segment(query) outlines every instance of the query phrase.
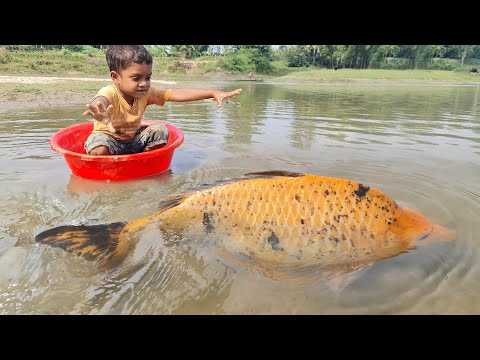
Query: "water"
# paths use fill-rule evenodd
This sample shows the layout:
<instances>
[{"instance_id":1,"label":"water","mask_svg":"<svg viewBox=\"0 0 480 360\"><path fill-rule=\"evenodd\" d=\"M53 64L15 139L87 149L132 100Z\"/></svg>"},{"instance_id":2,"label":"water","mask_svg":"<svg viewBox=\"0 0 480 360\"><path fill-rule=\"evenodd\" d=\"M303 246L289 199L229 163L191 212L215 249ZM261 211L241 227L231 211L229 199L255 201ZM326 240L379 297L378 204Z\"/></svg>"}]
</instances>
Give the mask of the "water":
<instances>
[{"instance_id":1,"label":"water","mask_svg":"<svg viewBox=\"0 0 480 360\"><path fill-rule=\"evenodd\" d=\"M243 93L235 99L241 106L229 103L218 109L212 102L168 103L163 107L148 107L145 118L167 121L183 130L186 141L175 151L170 172L149 178L121 183L105 183L82 179L72 175L62 156L50 150L48 138L59 129L85 121L81 115L85 104L15 109L0 108L0 197L0 313L7 314L480 314L479 218L480 214L480 86L346 85L319 85L215 82L206 84L186 83L181 87L202 87L230 90L243 86ZM416 209L426 215L434 222L456 230L459 236L455 244L440 244L415 250L378 262L340 291L323 282L304 283L271 279L234 263L217 251L214 244L197 239L174 245L166 243L154 229L147 229L130 255L120 267L102 272L95 264L59 249L36 244L32 241L39 232L60 225L97 224L132 220L155 213L161 199L192 187L220 179L236 177L249 171L284 170L346 178L376 187L389 195L400 205Z\"/></svg>"}]
</instances>

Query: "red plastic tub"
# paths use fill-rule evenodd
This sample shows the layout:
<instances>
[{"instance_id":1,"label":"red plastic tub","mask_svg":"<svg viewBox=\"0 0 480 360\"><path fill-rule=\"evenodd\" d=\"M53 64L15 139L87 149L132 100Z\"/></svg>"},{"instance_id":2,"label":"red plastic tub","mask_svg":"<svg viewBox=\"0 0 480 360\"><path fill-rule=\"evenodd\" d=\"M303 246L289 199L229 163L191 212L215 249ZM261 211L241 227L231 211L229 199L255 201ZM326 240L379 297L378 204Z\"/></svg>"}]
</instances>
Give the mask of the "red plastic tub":
<instances>
[{"instance_id":1,"label":"red plastic tub","mask_svg":"<svg viewBox=\"0 0 480 360\"><path fill-rule=\"evenodd\" d=\"M169 138L167 143L164 147L152 151L133 154L99 156L86 154L85 150L83 145L93 128L93 122L82 123L65 128L52 135L50 139L50 146L54 151L63 155L73 174L80 177L94 180L115 181L129 180L146 177L161 173L165 171L169 168L175 149L183 143L184 137L183 132L179 129L172 125L157 121L147 120L142 120L142 125L161 124L165 125L169 131Z\"/></svg>"}]
</instances>

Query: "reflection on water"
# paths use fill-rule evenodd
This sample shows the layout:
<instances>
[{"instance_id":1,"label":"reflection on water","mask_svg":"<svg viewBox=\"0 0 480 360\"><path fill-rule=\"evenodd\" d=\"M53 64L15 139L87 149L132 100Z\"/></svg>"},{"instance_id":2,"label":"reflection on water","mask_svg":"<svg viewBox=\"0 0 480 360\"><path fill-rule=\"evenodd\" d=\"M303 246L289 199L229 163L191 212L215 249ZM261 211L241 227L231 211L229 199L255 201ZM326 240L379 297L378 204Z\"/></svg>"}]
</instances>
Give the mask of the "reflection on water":
<instances>
[{"instance_id":1,"label":"reflection on water","mask_svg":"<svg viewBox=\"0 0 480 360\"><path fill-rule=\"evenodd\" d=\"M334 85L243 83L220 83L182 84L182 87L244 88L238 99L241 106L225 104L220 110L211 102L168 103L162 108L151 106L144 117L169 122L183 130L186 141L175 151L170 172L149 178L118 183L105 183L82 179L71 174L63 158L49 148L48 138L58 129L84 121L82 114L84 105L0 110L0 197L0 313L7 314L241 314L245 313L262 314L325 314L404 313L465 314L480 313L479 252L480 176L480 86ZM107 271L100 270L95 264L56 248L34 244L33 237L40 232L59 225L97 224L134 220L156 212L160 201L168 196L215 180L237 177L250 171L283 170L346 178L376 187L392 197L400 205L419 210L434 222L456 230L459 236L457 242L420 248L376 263L343 287L336 287L328 282L302 282L274 280L257 271L247 270L217 249L214 243L193 238L171 243L153 228L143 231L133 251L120 267Z\"/></svg>"}]
</instances>

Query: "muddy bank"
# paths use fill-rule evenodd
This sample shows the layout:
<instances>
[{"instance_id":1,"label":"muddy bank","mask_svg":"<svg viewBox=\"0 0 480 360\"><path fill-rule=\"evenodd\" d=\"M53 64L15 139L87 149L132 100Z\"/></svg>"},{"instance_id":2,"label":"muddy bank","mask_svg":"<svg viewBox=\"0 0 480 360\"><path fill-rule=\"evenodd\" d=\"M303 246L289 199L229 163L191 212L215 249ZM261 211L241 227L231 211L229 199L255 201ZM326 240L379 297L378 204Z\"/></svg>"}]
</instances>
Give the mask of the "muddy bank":
<instances>
[{"instance_id":1,"label":"muddy bank","mask_svg":"<svg viewBox=\"0 0 480 360\"><path fill-rule=\"evenodd\" d=\"M101 87L111 83L111 79L79 77L59 77L27 76L0 75L0 108L8 109L21 108L28 106L34 107L39 106L83 104L91 101L96 93ZM165 85L175 85L176 81L160 80L153 80L152 84Z\"/></svg>"}]
</instances>

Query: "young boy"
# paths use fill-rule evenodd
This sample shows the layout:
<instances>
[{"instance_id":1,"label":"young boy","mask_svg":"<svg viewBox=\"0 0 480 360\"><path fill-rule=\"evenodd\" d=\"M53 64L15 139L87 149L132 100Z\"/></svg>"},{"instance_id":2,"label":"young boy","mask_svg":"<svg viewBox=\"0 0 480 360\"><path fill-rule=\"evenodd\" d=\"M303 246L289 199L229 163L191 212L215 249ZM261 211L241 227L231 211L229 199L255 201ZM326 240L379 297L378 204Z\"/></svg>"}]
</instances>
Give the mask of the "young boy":
<instances>
[{"instance_id":1,"label":"young boy","mask_svg":"<svg viewBox=\"0 0 480 360\"><path fill-rule=\"evenodd\" d=\"M165 145L168 139L168 129L164 126L159 124L147 126L140 125L146 107L151 104L163 106L166 101L183 102L213 98L217 103L217 107L221 107L222 99L231 98L240 93L242 89L226 92L215 90L191 89L159 89L150 85L152 73L152 57L146 48L141 45L112 45L107 47L106 58L113 83L100 89L92 103L87 105L87 109L82 115L94 117L94 128L84 145L87 154L100 155L128 154L157 149Z\"/></svg>"}]
</instances>

